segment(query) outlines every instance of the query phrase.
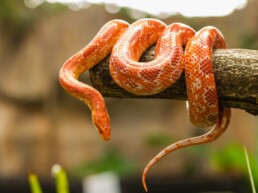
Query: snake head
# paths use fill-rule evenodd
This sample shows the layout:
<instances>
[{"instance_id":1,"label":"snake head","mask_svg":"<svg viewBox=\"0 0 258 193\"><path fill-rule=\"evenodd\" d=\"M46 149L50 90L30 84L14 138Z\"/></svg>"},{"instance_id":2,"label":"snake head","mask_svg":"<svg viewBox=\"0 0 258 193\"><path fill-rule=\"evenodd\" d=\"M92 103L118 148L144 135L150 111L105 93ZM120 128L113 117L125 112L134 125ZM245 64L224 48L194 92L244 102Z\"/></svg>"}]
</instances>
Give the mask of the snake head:
<instances>
[{"instance_id":1,"label":"snake head","mask_svg":"<svg viewBox=\"0 0 258 193\"><path fill-rule=\"evenodd\" d=\"M105 110L101 111L93 111L92 114L92 119L93 123L97 130L103 140L108 141L110 138L110 119L107 111Z\"/></svg>"}]
</instances>

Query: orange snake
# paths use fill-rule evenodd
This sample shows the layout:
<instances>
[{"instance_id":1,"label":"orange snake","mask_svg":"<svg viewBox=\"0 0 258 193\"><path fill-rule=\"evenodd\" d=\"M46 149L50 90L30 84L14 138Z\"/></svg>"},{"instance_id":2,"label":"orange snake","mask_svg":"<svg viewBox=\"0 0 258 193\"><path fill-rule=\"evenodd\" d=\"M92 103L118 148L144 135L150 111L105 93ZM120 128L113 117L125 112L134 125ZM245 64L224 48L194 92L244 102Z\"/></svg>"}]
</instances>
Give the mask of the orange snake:
<instances>
[{"instance_id":1,"label":"orange snake","mask_svg":"<svg viewBox=\"0 0 258 193\"><path fill-rule=\"evenodd\" d=\"M113 20L104 25L103 27L91 42L85 47L65 62L60 71L59 78L61 84L67 92L81 100L88 105L92 112L92 118L93 122L103 139L109 140L110 136L110 120L103 97L96 89L77 80L81 74L95 65L111 53L110 62L110 74L119 86L132 93L140 95L152 95L160 92L172 85L180 76L185 69L185 73L189 108L189 113L191 122L198 127L206 127L215 125L213 129L206 134L177 142L165 148L148 163L143 172L142 178L142 182L147 192L147 188L145 180L148 170L162 158L171 152L183 147L210 142L218 138L226 129L230 120L231 112L229 108L225 108L218 105L218 98L212 66L212 52L213 48L225 48L225 42L221 33L215 27L206 27L197 32L184 24L176 23L167 26L161 21L154 19L141 19L130 25L124 21L118 20ZM156 49L155 60L148 62L137 62L145 49L156 43Z\"/></svg>"}]
</instances>

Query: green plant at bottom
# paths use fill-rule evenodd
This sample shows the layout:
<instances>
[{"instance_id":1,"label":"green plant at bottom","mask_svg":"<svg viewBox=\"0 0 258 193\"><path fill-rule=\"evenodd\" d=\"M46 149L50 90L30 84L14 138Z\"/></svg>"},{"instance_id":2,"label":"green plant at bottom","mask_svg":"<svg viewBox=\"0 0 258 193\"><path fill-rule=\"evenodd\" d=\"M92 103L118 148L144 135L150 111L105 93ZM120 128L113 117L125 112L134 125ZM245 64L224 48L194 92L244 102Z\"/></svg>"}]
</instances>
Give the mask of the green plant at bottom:
<instances>
[{"instance_id":1,"label":"green plant at bottom","mask_svg":"<svg viewBox=\"0 0 258 193\"><path fill-rule=\"evenodd\" d=\"M255 184L258 185L258 165L253 163L257 162L253 156L249 157L246 148L244 148L244 157L243 154L243 148L241 148L237 145L232 145L217 153L219 154L214 154L212 158L214 163L215 163L226 170L233 167L240 168L242 169L243 173L247 173L249 177L251 183L252 193L256 193L256 189ZM57 193L69 193L69 185L67 175L64 169L59 165L54 165L52 168L52 172L55 179L56 189ZM28 176L29 183L30 185L31 193L43 193L40 183L36 174L30 173ZM116 157L116 154L112 154L115 152L112 152L108 159L104 159L106 162L111 157L112 162L119 160L119 163L121 160ZM95 166L99 169L99 164L102 164L102 161ZM93 167L90 163L86 168ZM106 169L105 167L100 169L101 170ZM247 164L247 170L245 169Z\"/></svg>"},{"instance_id":2,"label":"green plant at bottom","mask_svg":"<svg viewBox=\"0 0 258 193\"><path fill-rule=\"evenodd\" d=\"M114 149L110 149L105 152L100 158L96 160L88 161L82 163L78 166L76 167L72 173L77 177L81 177L82 178L88 175L105 172L110 171L114 172L120 176L132 174L135 170L135 163L130 161L126 159L115 150Z\"/></svg>"},{"instance_id":3,"label":"green plant at bottom","mask_svg":"<svg viewBox=\"0 0 258 193\"><path fill-rule=\"evenodd\" d=\"M59 165L55 165L52 167L52 171L54 178L55 176L56 192L59 193L69 193L69 185L67 175L64 169ZM43 193L40 183L38 179L37 175L33 174L35 173L31 173L28 175L29 185L30 183L30 188L32 193Z\"/></svg>"},{"instance_id":4,"label":"green plant at bottom","mask_svg":"<svg viewBox=\"0 0 258 193\"><path fill-rule=\"evenodd\" d=\"M258 158L253 155L248 156L247 151L247 150L240 145L238 144L230 144L225 148L221 150L212 153L210 159L211 157L211 163L217 168L218 168L223 171L227 172L234 171L238 171L242 173L240 174L243 174L245 178L251 181L251 183L252 193L256 193L256 187L258 184Z\"/></svg>"}]
</instances>

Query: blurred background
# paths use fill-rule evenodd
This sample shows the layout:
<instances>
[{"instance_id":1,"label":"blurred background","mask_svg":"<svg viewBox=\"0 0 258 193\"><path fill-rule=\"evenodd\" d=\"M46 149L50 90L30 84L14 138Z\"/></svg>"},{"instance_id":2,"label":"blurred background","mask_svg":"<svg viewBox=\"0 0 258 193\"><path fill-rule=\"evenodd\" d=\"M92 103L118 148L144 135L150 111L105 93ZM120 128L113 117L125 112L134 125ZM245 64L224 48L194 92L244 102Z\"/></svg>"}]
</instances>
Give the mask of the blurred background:
<instances>
[{"instance_id":1,"label":"blurred background","mask_svg":"<svg viewBox=\"0 0 258 193\"><path fill-rule=\"evenodd\" d=\"M229 1L231 6L227 10L225 1L213 1L220 5L218 10L211 0L206 7L194 7L191 3L182 1L184 6L166 5L170 1L162 1L157 5L151 1L143 1L139 3L132 1L116 3L107 1L103 3L88 1L59 1L27 0L23 1L15 0L2 0L0 4L0 178L0 193L5 184L15 187L21 187L21 181L26 182L28 172L33 171L42 179L51 180L51 167L57 163L63 166L68 174L70 180L76 182L93 174L108 171L112 171L119 176L125 190L135 185L137 189L130 192L143 192L140 182L141 172L150 159L166 146L179 140L202 133L205 129L196 128L189 121L184 101L149 99L116 99L106 98L107 106L110 113L112 124L111 142L105 142L100 139L92 123L89 109L82 103L65 92L60 86L58 80L59 69L65 61L88 43L105 23L113 19L122 19L131 22L144 17L159 18L167 24L175 22L182 22L197 30L208 25L212 25L220 29L226 40L228 48L237 48L258 49L258 0L241 1L233 7L233 1ZM233 109L231 122L228 130L222 137L210 144L188 148L175 152L162 160L150 171L148 181L151 190L152 183L157 185L157 192L167 192L161 190L162 186L169 187L176 183L173 179L180 180L179 184L185 185L189 179L211 179L218 183L222 183L222 178L227 183L232 181L249 189L250 187L243 148L246 147L250 157L254 177L258 185L258 118L241 110ZM88 83L87 72L82 79ZM186 12L192 9L196 12ZM209 188L203 191L213 191ZM188 7L185 11L182 7Z\"/></svg>"}]
</instances>

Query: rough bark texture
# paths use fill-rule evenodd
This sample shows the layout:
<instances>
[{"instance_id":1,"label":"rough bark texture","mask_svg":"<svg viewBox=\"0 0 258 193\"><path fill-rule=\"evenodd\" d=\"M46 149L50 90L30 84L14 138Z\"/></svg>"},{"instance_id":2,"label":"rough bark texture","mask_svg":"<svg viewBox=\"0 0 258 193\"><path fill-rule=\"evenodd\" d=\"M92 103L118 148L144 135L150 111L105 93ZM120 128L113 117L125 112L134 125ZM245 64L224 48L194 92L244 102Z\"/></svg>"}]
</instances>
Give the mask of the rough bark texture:
<instances>
[{"instance_id":1,"label":"rough bark texture","mask_svg":"<svg viewBox=\"0 0 258 193\"><path fill-rule=\"evenodd\" d=\"M213 56L213 67L217 86L219 101L220 105L227 107L238 108L243 109L254 115L258 115L258 50L234 49L219 49L214 51ZM90 78L93 86L102 93L104 97L133 98L157 98L168 99L187 100L184 72L182 75L173 85L159 94L148 96L140 96L129 93L118 86L109 74L109 57L108 57L90 70ZM154 57L155 47L153 46L146 51L142 56L141 61L151 61Z\"/></svg>"}]
</instances>

